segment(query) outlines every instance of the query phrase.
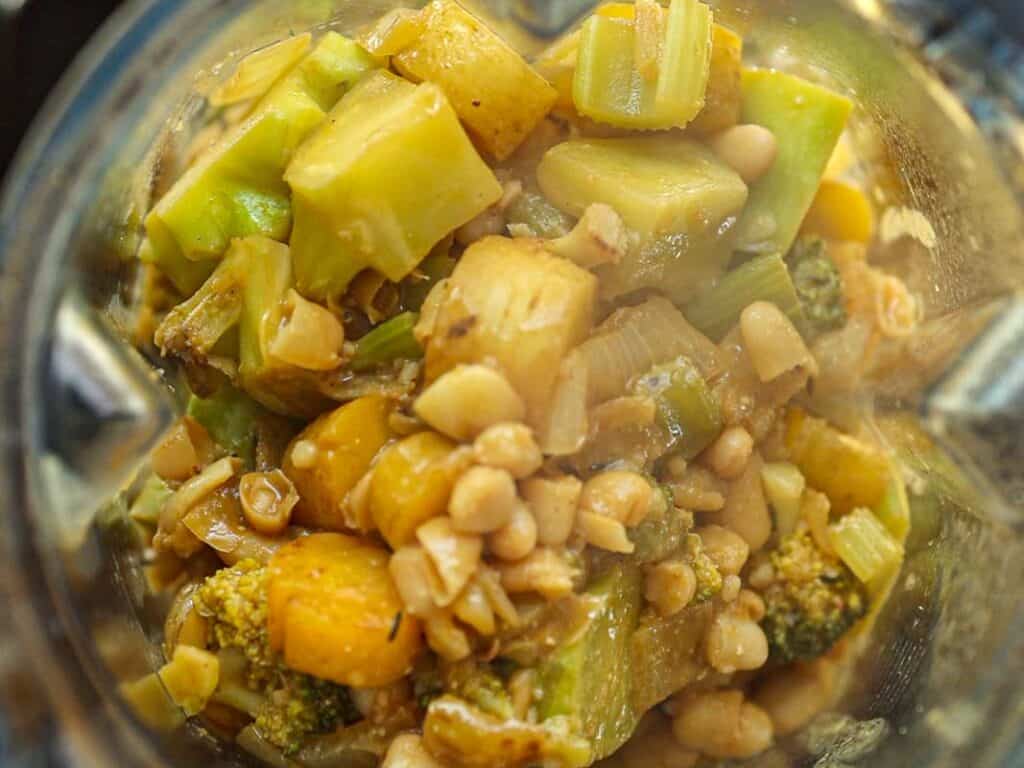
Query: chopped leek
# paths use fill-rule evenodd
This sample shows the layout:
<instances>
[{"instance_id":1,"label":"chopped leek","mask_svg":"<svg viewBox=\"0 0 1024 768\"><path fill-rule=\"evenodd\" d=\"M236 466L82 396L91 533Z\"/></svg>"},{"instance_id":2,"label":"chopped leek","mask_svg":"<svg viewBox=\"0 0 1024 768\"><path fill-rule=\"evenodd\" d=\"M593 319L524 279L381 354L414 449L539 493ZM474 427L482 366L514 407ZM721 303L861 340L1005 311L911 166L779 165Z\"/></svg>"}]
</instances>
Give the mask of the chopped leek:
<instances>
[{"instance_id":1,"label":"chopped leek","mask_svg":"<svg viewBox=\"0 0 1024 768\"><path fill-rule=\"evenodd\" d=\"M750 199L738 224L739 248L744 251L760 253L784 253L788 252L815 197L826 167L845 128L852 106L849 99L817 85L779 71L752 69L743 72L743 93L742 122L760 125L772 131L778 142L778 157L771 170L752 187Z\"/></svg>"},{"instance_id":2,"label":"chopped leek","mask_svg":"<svg viewBox=\"0 0 1024 768\"><path fill-rule=\"evenodd\" d=\"M727 273L716 286L693 301L685 309L684 314L695 327L715 341L721 340L737 324L744 309L754 302L761 301L772 303L788 316L799 330L807 325L803 310L785 262L780 256L774 255L756 258Z\"/></svg>"},{"instance_id":3,"label":"chopped leek","mask_svg":"<svg viewBox=\"0 0 1024 768\"><path fill-rule=\"evenodd\" d=\"M785 537L795 530L801 516L801 500L806 484L805 478L796 466L788 462L764 463L761 472L761 480L765 494L774 512L775 534L780 537Z\"/></svg>"},{"instance_id":4,"label":"chopped leek","mask_svg":"<svg viewBox=\"0 0 1024 768\"><path fill-rule=\"evenodd\" d=\"M903 557L903 547L870 510L860 508L853 511L829 527L830 540L835 551L840 558L863 583L876 586L899 567Z\"/></svg>"},{"instance_id":5,"label":"chopped leek","mask_svg":"<svg viewBox=\"0 0 1024 768\"><path fill-rule=\"evenodd\" d=\"M361 372L402 359L420 359L423 355L423 351L413 332L419 317L417 313L405 312L380 325L358 341L355 354L351 362L351 369Z\"/></svg>"},{"instance_id":6,"label":"chopped leek","mask_svg":"<svg viewBox=\"0 0 1024 768\"><path fill-rule=\"evenodd\" d=\"M668 450L689 460L700 454L722 432L723 422L718 401L694 363L684 356L674 361L657 367L645 374L636 384L636 392L647 394L654 398L657 408L659 425L668 433Z\"/></svg>"},{"instance_id":7,"label":"chopped leek","mask_svg":"<svg viewBox=\"0 0 1024 768\"><path fill-rule=\"evenodd\" d=\"M702 110L709 77L712 41L712 13L708 7L697 0L672 0L667 10L653 3L638 6L640 11L632 21L595 14L583 26L573 90L575 107L582 114L600 122L631 129L663 129L684 127Z\"/></svg>"}]
</instances>

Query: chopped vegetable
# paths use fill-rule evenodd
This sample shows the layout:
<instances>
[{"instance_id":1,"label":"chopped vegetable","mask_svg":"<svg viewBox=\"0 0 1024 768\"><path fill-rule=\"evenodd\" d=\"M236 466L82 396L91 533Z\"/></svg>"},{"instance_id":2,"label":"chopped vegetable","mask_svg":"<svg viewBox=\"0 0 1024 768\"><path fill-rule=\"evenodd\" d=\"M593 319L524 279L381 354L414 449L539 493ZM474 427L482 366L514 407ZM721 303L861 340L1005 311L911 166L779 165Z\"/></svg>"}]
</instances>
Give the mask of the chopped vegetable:
<instances>
[{"instance_id":1,"label":"chopped vegetable","mask_svg":"<svg viewBox=\"0 0 1024 768\"><path fill-rule=\"evenodd\" d=\"M162 667L158 674L172 700L181 707L187 716L191 717L201 712L216 689L219 678L219 664L216 656L204 650L185 645L179 645L175 650L172 660Z\"/></svg>"},{"instance_id":2,"label":"chopped vegetable","mask_svg":"<svg viewBox=\"0 0 1024 768\"><path fill-rule=\"evenodd\" d=\"M715 440L722 431L723 425L718 402L702 375L692 361L681 356L674 361L655 367L641 378L635 386L637 392L647 394L654 398L657 406L659 423L669 436L667 445L668 451L689 459L696 457Z\"/></svg>"},{"instance_id":3,"label":"chopped vegetable","mask_svg":"<svg viewBox=\"0 0 1024 768\"><path fill-rule=\"evenodd\" d=\"M710 136L732 127L739 122L742 104L742 66L743 40L738 34L718 24L713 24L712 49L709 78L705 95L705 106L687 128L690 134L702 137Z\"/></svg>"},{"instance_id":4,"label":"chopped vegetable","mask_svg":"<svg viewBox=\"0 0 1024 768\"><path fill-rule=\"evenodd\" d=\"M630 698L632 676L630 642L638 617L642 580L637 569L629 566L617 566L587 589L587 594L600 601L593 620L579 640L542 660L540 667L540 686L544 689L539 710L542 718L563 716L580 723L581 733L592 745L594 758L599 759L612 753L624 743L635 727L638 717Z\"/></svg>"},{"instance_id":5,"label":"chopped vegetable","mask_svg":"<svg viewBox=\"0 0 1024 768\"><path fill-rule=\"evenodd\" d=\"M713 611L711 604L705 601L691 606L669 617L647 617L633 634L630 645L633 675L631 703L635 712L645 712L704 676L708 670L702 651L705 632L712 619Z\"/></svg>"},{"instance_id":6,"label":"chopped vegetable","mask_svg":"<svg viewBox=\"0 0 1024 768\"><path fill-rule=\"evenodd\" d=\"M222 107L260 98L266 94L274 84L297 64L310 50L313 38L309 32L291 37L251 53L241 60L229 79L215 90L209 97L210 104L215 107Z\"/></svg>"},{"instance_id":7,"label":"chopped vegetable","mask_svg":"<svg viewBox=\"0 0 1024 768\"><path fill-rule=\"evenodd\" d=\"M324 532L299 539L282 548L270 563L269 570L268 626L271 647L281 653L286 664L293 669L341 684L364 688L391 684L406 674L422 644L419 623L414 617L402 615L402 605L388 571L388 552L357 538Z\"/></svg>"},{"instance_id":8,"label":"chopped vegetable","mask_svg":"<svg viewBox=\"0 0 1024 768\"><path fill-rule=\"evenodd\" d=\"M906 483L898 466L893 466L892 476L886 492L880 504L873 510L875 515L889 531L897 541L904 542L911 527L911 514Z\"/></svg>"},{"instance_id":9,"label":"chopped vegetable","mask_svg":"<svg viewBox=\"0 0 1024 768\"><path fill-rule=\"evenodd\" d=\"M855 509L830 526L830 541L838 556L857 576L864 583L876 589L900 566L903 558L903 547L869 509Z\"/></svg>"},{"instance_id":10,"label":"chopped vegetable","mask_svg":"<svg viewBox=\"0 0 1024 768\"><path fill-rule=\"evenodd\" d=\"M824 242L816 239L797 241L787 258L794 286L802 306L808 329L816 334L838 329L845 325L847 319L841 274L837 266L828 256Z\"/></svg>"},{"instance_id":11,"label":"chopped vegetable","mask_svg":"<svg viewBox=\"0 0 1024 768\"><path fill-rule=\"evenodd\" d=\"M770 172L751 188L749 201L738 223L738 242L741 250L765 254L788 252L815 197L827 164L845 128L853 104L847 98L799 78L773 70L750 69L743 72L743 95L742 122L760 125L771 130L779 142L778 157Z\"/></svg>"},{"instance_id":12,"label":"chopped vegetable","mask_svg":"<svg viewBox=\"0 0 1024 768\"><path fill-rule=\"evenodd\" d=\"M391 437L387 419L393 407L383 397L367 397L355 401L321 417L303 431L288 448L283 466L284 473L292 480L300 495L300 502L295 510L294 519L301 524L338 531L355 527L356 522L347 510L348 495L370 467L376 455Z\"/></svg>"},{"instance_id":13,"label":"chopped vegetable","mask_svg":"<svg viewBox=\"0 0 1024 768\"><path fill-rule=\"evenodd\" d=\"M413 332L419 319L417 313L405 312L383 323L358 341L350 366L355 371L364 371L391 363L397 360L414 360L423 357L423 351Z\"/></svg>"},{"instance_id":14,"label":"chopped vegetable","mask_svg":"<svg viewBox=\"0 0 1024 768\"><path fill-rule=\"evenodd\" d=\"M397 282L409 275L445 235L474 218L502 197L502 188L471 144L441 88L428 82L416 87L393 75L380 71L363 80L333 110L328 121L300 148L284 175L294 194L297 218L292 240L299 290L311 298L336 298L360 269L370 266Z\"/></svg>"},{"instance_id":15,"label":"chopped vegetable","mask_svg":"<svg viewBox=\"0 0 1024 768\"><path fill-rule=\"evenodd\" d=\"M583 25L573 88L573 102L580 113L597 121L624 128L639 129L682 128L703 109L710 70L712 38L712 13L708 7L697 0L672 0L666 10L651 0L640 0L633 21L596 14Z\"/></svg>"},{"instance_id":16,"label":"chopped vegetable","mask_svg":"<svg viewBox=\"0 0 1024 768\"><path fill-rule=\"evenodd\" d=\"M787 462L765 463L761 470L761 478L765 493L774 511L774 525L776 534L781 537L785 537L793 533L800 519L801 500L806 484L805 478L796 466Z\"/></svg>"},{"instance_id":17,"label":"chopped vegetable","mask_svg":"<svg viewBox=\"0 0 1024 768\"><path fill-rule=\"evenodd\" d=\"M566 236L573 229L574 223L573 219L551 204L543 195L527 191L515 199L506 211L506 221L510 233L517 237L525 235L545 239L556 239Z\"/></svg>"},{"instance_id":18,"label":"chopped vegetable","mask_svg":"<svg viewBox=\"0 0 1024 768\"><path fill-rule=\"evenodd\" d=\"M146 218L146 229L150 244L144 257L160 266L182 292L190 295L216 264L210 260L205 273L187 263L219 258L227 249L232 238L258 234L277 239L287 238L291 220L289 194L281 175L299 144L324 121L327 112L343 92L376 63L353 42L335 33L327 33L316 47L260 101L248 118L230 130L186 172Z\"/></svg>"},{"instance_id":19,"label":"chopped vegetable","mask_svg":"<svg viewBox=\"0 0 1024 768\"><path fill-rule=\"evenodd\" d=\"M440 312L433 335L427 345L426 370L428 382L460 363L494 361L526 402L528 423L536 428L541 426L555 386L561 359L590 332L597 280L591 274L566 261L546 253L539 243L490 237L473 245L464 254L450 280L452 292L459 300L445 303Z\"/></svg>"},{"instance_id":20,"label":"chopped vegetable","mask_svg":"<svg viewBox=\"0 0 1024 768\"><path fill-rule=\"evenodd\" d=\"M152 673L132 682L120 685L120 693L138 718L148 726L158 731L170 732L182 725L185 719L181 709L170 697L158 674Z\"/></svg>"},{"instance_id":21,"label":"chopped vegetable","mask_svg":"<svg viewBox=\"0 0 1024 768\"><path fill-rule=\"evenodd\" d=\"M792 409L788 412L785 441L793 462L802 472L810 486L824 492L830 500L833 513L843 515L858 507L875 508L884 499L891 477L890 462L884 453L878 448L839 431L823 420L812 417L799 409Z\"/></svg>"},{"instance_id":22,"label":"chopped vegetable","mask_svg":"<svg viewBox=\"0 0 1024 768\"><path fill-rule=\"evenodd\" d=\"M761 624L768 639L771 657L782 664L797 660L810 660L825 654L867 612L868 598L862 586L843 562L827 554L816 545L809 531L805 529L785 536L770 556L774 577L773 582L761 592L766 608Z\"/></svg>"},{"instance_id":23,"label":"chopped vegetable","mask_svg":"<svg viewBox=\"0 0 1024 768\"><path fill-rule=\"evenodd\" d=\"M622 221L613 209L604 204L594 204L587 208L583 216L570 233L564 236L547 242L546 247L554 254L565 257L579 266L590 269L606 264L616 264L622 259L628 248L628 237Z\"/></svg>"},{"instance_id":24,"label":"chopped vegetable","mask_svg":"<svg viewBox=\"0 0 1024 768\"><path fill-rule=\"evenodd\" d=\"M242 459L248 468L255 468L262 443L294 430L290 423L271 413L242 391L229 385L225 385L209 398L190 397L186 414L205 428L214 442L229 453Z\"/></svg>"},{"instance_id":25,"label":"chopped vegetable","mask_svg":"<svg viewBox=\"0 0 1024 768\"><path fill-rule=\"evenodd\" d=\"M153 473L148 477L130 509L131 518L138 522L153 526L157 524L161 510L169 498L173 495L173 491L166 482Z\"/></svg>"},{"instance_id":26,"label":"chopped vegetable","mask_svg":"<svg viewBox=\"0 0 1024 768\"><path fill-rule=\"evenodd\" d=\"M454 0L433 0L420 14L424 30L412 44L395 55L392 61L397 70L415 82L428 81L439 85L478 145L499 161L508 157L526 138L551 109L558 97L554 88L529 66L524 59L499 36Z\"/></svg>"},{"instance_id":27,"label":"chopped vegetable","mask_svg":"<svg viewBox=\"0 0 1024 768\"><path fill-rule=\"evenodd\" d=\"M843 181L832 179L824 179L801 226L801 234L833 241L869 243L874 235L874 216L871 204L860 188Z\"/></svg>"},{"instance_id":28,"label":"chopped vegetable","mask_svg":"<svg viewBox=\"0 0 1024 768\"><path fill-rule=\"evenodd\" d=\"M559 144L547 152L537 170L538 181L545 196L566 213L579 217L594 203L608 204L620 215L627 226L644 236L664 234L694 234L715 230L729 217L739 213L747 198L747 187L736 173L725 165L706 146L671 134L647 137L604 139L578 139Z\"/></svg>"},{"instance_id":29,"label":"chopped vegetable","mask_svg":"<svg viewBox=\"0 0 1024 768\"><path fill-rule=\"evenodd\" d=\"M807 325L801 303L785 263L781 257L773 255L753 259L725 275L712 290L708 291L687 305L685 312L687 319L700 331L718 342L738 324L743 311L754 302L763 301L773 304L789 317L798 329Z\"/></svg>"}]
</instances>

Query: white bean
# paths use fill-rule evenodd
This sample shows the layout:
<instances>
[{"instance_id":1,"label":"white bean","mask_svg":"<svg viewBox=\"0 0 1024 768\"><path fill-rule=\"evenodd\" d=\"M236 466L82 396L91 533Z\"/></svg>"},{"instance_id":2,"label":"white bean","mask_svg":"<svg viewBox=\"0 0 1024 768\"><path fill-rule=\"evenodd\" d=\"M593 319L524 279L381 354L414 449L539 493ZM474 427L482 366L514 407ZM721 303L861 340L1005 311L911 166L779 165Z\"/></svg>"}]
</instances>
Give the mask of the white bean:
<instances>
[{"instance_id":1,"label":"white bean","mask_svg":"<svg viewBox=\"0 0 1024 768\"><path fill-rule=\"evenodd\" d=\"M742 692L735 690L721 690L692 695L679 702L676 716L673 723L673 731L678 741L684 746L712 757L742 759L752 757L764 751L771 745L774 735L772 721L764 710L758 706L745 700Z\"/></svg>"},{"instance_id":2,"label":"white bean","mask_svg":"<svg viewBox=\"0 0 1024 768\"><path fill-rule=\"evenodd\" d=\"M778 153L778 142L774 134L766 128L753 124L744 124L732 127L712 137L709 142L712 149L719 158L736 171L747 184L752 184L764 176L774 166Z\"/></svg>"},{"instance_id":3,"label":"white bean","mask_svg":"<svg viewBox=\"0 0 1024 768\"><path fill-rule=\"evenodd\" d=\"M530 428L520 423L501 423L488 428L475 440L473 448L476 461L483 465L505 470L518 479L525 478L535 473L543 464L543 457Z\"/></svg>"},{"instance_id":4,"label":"white bean","mask_svg":"<svg viewBox=\"0 0 1024 768\"><path fill-rule=\"evenodd\" d=\"M734 426L726 429L705 452L704 459L709 467L724 479L731 480L735 479L742 475L752 453L754 445L754 440L747 430L740 426Z\"/></svg>"},{"instance_id":5,"label":"white bean","mask_svg":"<svg viewBox=\"0 0 1024 768\"><path fill-rule=\"evenodd\" d=\"M487 540L489 550L503 560L512 561L520 560L530 554L537 544L537 525L531 512L524 502L519 501L514 508L511 519L507 525L490 535Z\"/></svg>"},{"instance_id":6,"label":"white bean","mask_svg":"<svg viewBox=\"0 0 1024 768\"><path fill-rule=\"evenodd\" d=\"M488 467L472 467L463 474L455 484L449 503L449 511L454 529L462 532L486 534L496 531L509 524L518 502L514 479L507 471Z\"/></svg>"},{"instance_id":7,"label":"white bean","mask_svg":"<svg viewBox=\"0 0 1024 768\"><path fill-rule=\"evenodd\" d=\"M727 612L717 616L710 626L706 639L706 656L709 663L714 669L725 674L731 674L738 671L751 671L761 668L767 661L769 650L766 636L760 626L754 622Z\"/></svg>"}]
</instances>

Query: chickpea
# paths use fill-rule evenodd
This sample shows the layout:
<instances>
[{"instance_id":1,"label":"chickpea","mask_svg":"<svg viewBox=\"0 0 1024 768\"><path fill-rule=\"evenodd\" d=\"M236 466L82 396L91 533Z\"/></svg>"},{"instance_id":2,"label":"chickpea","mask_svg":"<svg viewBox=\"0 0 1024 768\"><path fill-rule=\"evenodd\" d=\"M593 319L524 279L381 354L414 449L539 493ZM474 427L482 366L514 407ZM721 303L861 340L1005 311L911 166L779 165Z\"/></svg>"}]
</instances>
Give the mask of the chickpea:
<instances>
[{"instance_id":1,"label":"chickpea","mask_svg":"<svg viewBox=\"0 0 1024 768\"><path fill-rule=\"evenodd\" d=\"M787 735L801 729L830 704L835 684L835 671L832 663L824 658L811 663L791 665L770 673L758 689L755 698L771 718L775 732L781 735Z\"/></svg>"},{"instance_id":2,"label":"chickpea","mask_svg":"<svg viewBox=\"0 0 1024 768\"><path fill-rule=\"evenodd\" d=\"M515 481L507 471L488 467L472 467L463 474L455 484L449 503L449 511L454 529L461 532L486 534L499 530L510 523L518 502Z\"/></svg>"},{"instance_id":3,"label":"chickpea","mask_svg":"<svg viewBox=\"0 0 1024 768\"><path fill-rule=\"evenodd\" d=\"M661 616L665 617L673 615L684 609L693 599L697 588L696 576L691 566L680 561L667 561L655 565L647 571L644 590L645 599L653 605Z\"/></svg>"},{"instance_id":4,"label":"chickpea","mask_svg":"<svg viewBox=\"0 0 1024 768\"><path fill-rule=\"evenodd\" d=\"M534 549L537 543L537 526L533 516L525 503L518 501L514 509L509 523L488 537L488 546L493 553L503 560L512 561L520 560L530 554Z\"/></svg>"},{"instance_id":5,"label":"chickpea","mask_svg":"<svg viewBox=\"0 0 1024 768\"><path fill-rule=\"evenodd\" d=\"M734 426L726 429L705 452L704 460L711 469L723 479L732 480L742 475L752 454L754 446L754 440L748 431L740 426Z\"/></svg>"},{"instance_id":6,"label":"chickpea","mask_svg":"<svg viewBox=\"0 0 1024 768\"><path fill-rule=\"evenodd\" d=\"M650 510L654 492L649 482L642 476L634 472L614 470L596 475L584 484L580 505L582 510L613 519L627 526L636 526L646 518Z\"/></svg>"},{"instance_id":7,"label":"chickpea","mask_svg":"<svg viewBox=\"0 0 1024 768\"><path fill-rule=\"evenodd\" d=\"M273 536L283 533L290 523L292 512L299 499L294 486L287 476L278 469L268 473L248 473L241 478L239 486L239 494L246 522L258 533Z\"/></svg>"},{"instance_id":8,"label":"chickpea","mask_svg":"<svg viewBox=\"0 0 1024 768\"><path fill-rule=\"evenodd\" d=\"M586 542L591 545L609 551L624 554L632 553L635 549L635 544L629 539L623 522L590 511L582 511L578 517L577 527Z\"/></svg>"},{"instance_id":9,"label":"chickpea","mask_svg":"<svg viewBox=\"0 0 1024 768\"><path fill-rule=\"evenodd\" d=\"M473 447L475 460L482 465L506 470L515 478L520 479L528 477L536 472L543 464L543 457L530 429L526 425L518 423L501 423L488 428L476 440Z\"/></svg>"},{"instance_id":10,"label":"chickpea","mask_svg":"<svg viewBox=\"0 0 1024 768\"><path fill-rule=\"evenodd\" d=\"M557 478L547 478L535 477L520 483L520 490L534 517L538 530L538 541L545 546L558 546L566 543L572 532L582 491L582 482L571 475Z\"/></svg>"},{"instance_id":11,"label":"chickpea","mask_svg":"<svg viewBox=\"0 0 1024 768\"><path fill-rule=\"evenodd\" d=\"M775 163L778 153L778 141L771 131L761 126L752 124L743 124L727 129L712 137L709 142L712 149L719 158L736 171L747 184L752 184L764 176Z\"/></svg>"},{"instance_id":12,"label":"chickpea","mask_svg":"<svg viewBox=\"0 0 1024 768\"><path fill-rule=\"evenodd\" d=\"M772 721L762 708L745 700L742 692L735 690L721 690L702 693L687 697L680 702L673 724L673 732L677 740L685 747L712 757L740 759L752 757L766 750L772 743L774 736Z\"/></svg>"},{"instance_id":13,"label":"chickpea","mask_svg":"<svg viewBox=\"0 0 1024 768\"><path fill-rule=\"evenodd\" d=\"M739 577L733 574L724 577L720 596L723 601L727 603L732 603L737 599L741 591L742 583Z\"/></svg>"},{"instance_id":14,"label":"chickpea","mask_svg":"<svg viewBox=\"0 0 1024 768\"><path fill-rule=\"evenodd\" d=\"M486 429L501 422L521 422L526 414L525 404L520 396L501 373L484 365L464 365L447 372L431 384L415 402L413 407L415 414L432 427L448 436L460 441L472 441Z\"/></svg>"},{"instance_id":15,"label":"chickpea","mask_svg":"<svg viewBox=\"0 0 1024 768\"><path fill-rule=\"evenodd\" d=\"M718 568L723 575L738 575L748 559L750 550L745 540L737 534L725 528L715 525L709 525L696 530L697 534L701 537L704 550Z\"/></svg>"},{"instance_id":16,"label":"chickpea","mask_svg":"<svg viewBox=\"0 0 1024 768\"><path fill-rule=\"evenodd\" d=\"M766 636L758 624L748 619L727 612L717 616L710 626L706 638L706 657L712 668L725 674L731 674L737 671L749 671L761 668L767 661L769 650Z\"/></svg>"}]
</instances>

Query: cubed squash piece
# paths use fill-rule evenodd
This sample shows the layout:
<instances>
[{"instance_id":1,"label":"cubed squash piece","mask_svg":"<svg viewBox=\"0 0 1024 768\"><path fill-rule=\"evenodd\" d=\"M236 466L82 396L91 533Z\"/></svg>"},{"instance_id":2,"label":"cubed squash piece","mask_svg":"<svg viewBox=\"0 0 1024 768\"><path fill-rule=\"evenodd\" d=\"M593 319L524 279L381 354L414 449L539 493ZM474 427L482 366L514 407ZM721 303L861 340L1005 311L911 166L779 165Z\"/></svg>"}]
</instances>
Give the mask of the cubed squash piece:
<instances>
[{"instance_id":1,"label":"cubed squash piece","mask_svg":"<svg viewBox=\"0 0 1024 768\"><path fill-rule=\"evenodd\" d=\"M441 89L430 82L415 86L389 73L378 72L363 80L333 110L328 121L301 147L284 176L292 189L297 213L292 242L299 291L312 298L335 298L363 267L372 267L395 282L407 277L445 235L466 223L501 198L502 189L491 170L478 155Z\"/></svg>"},{"instance_id":2,"label":"cubed squash piece","mask_svg":"<svg viewBox=\"0 0 1024 768\"><path fill-rule=\"evenodd\" d=\"M742 69L743 39L733 31L716 23L713 27L710 73L706 91L704 107L686 129L693 134L702 137L708 136L734 126L739 122L742 104Z\"/></svg>"},{"instance_id":3,"label":"cubed squash piece","mask_svg":"<svg viewBox=\"0 0 1024 768\"><path fill-rule=\"evenodd\" d=\"M555 89L497 34L454 0L434 0L421 12L425 29L410 46L393 57L392 62L396 69L411 80L432 82L441 87L470 133L481 148L497 160L503 160L515 150L549 112L558 98Z\"/></svg>"},{"instance_id":4,"label":"cubed squash piece","mask_svg":"<svg viewBox=\"0 0 1024 768\"><path fill-rule=\"evenodd\" d=\"M383 397L372 396L357 400L321 417L300 434L287 450L283 469L301 496L292 518L297 524L339 531L353 526L346 514L346 502L349 493L369 469L376 455L391 437L387 419L393 406ZM295 465L295 446L301 442L300 455L312 447L312 458L303 455L302 468Z\"/></svg>"},{"instance_id":5,"label":"cubed squash piece","mask_svg":"<svg viewBox=\"0 0 1024 768\"><path fill-rule=\"evenodd\" d=\"M592 203L604 203L615 209L630 228L644 235L688 234L715 229L727 218L738 213L747 199L747 187L739 176L702 144L682 137L665 135L648 137L572 140L556 146L547 152L536 172L544 195L559 208L579 218Z\"/></svg>"},{"instance_id":6,"label":"cubed squash piece","mask_svg":"<svg viewBox=\"0 0 1024 768\"><path fill-rule=\"evenodd\" d=\"M558 375L560 363L569 351L588 336L592 326L597 280L592 274L565 260L548 254L539 242L489 236L467 249L450 280L450 299L441 307L426 353L426 376L431 382L460 363L495 363L527 404L527 422L537 430L542 426Z\"/></svg>"},{"instance_id":7,"label":"cubed squash piece","mask_svg":"<svg viewBox=\"0 0 1024 768\"><path fill-rule=\"evenodd\" d=\"M843 132L852 109L852 102L844 96L797 77L773 70L749 69L743 72L743 101L741 122L760 125L772 131L778 141L778 157L769 172L752 186L749 201L737 225L738 247L743 251L762 253L787 253L795 240L804 219L814 200L826 168Z\"/></svg>"},{"instance_id":8,"label":"cubed squash piece","mask_svg":"<svg viewBox=\"0 0 1024 768\"><path fill-rule=\"evenodd\" d=\"M321 533L302 538L283 546L270 562L268 589L268 630L271 647L282 654L285 663L292 669L340 684L361 688L390 685L408 673L423 644L418 620L406 614L388 569L390 555L385 549L358 538L332 533Z\"/></svg>"},{"instance_id":9,"label":"cubed squash piece","mask_svg":"<svg viewBox=\"0 0 1024 768\"><path fill-rule=\"evenodd\" d=\"M370 509L374 523L390 546L396 550L414 540L416 529L422 524L435 517L445 514L450 496L460 468L455 456L456 444L434 432L423 432L411 436L392 446L384 453L374 470L370 493Z\"/></svg>"},{"instance_id":10,"label":"cubed squash piece","mask_svg":"<svg viewBox=\"0 0 1024 768\"><path fill-rule=\"evenodd\" d=\"M825 179L819 188L809 211L802 224L801 234L820 237L827 240L866 243L870 243L874 233L874 218L872 206L864 192L858 187L840 180Z\"/></svg>"},{"instance_id":11,"label":"cubed squash piece","mask_svg":"<svg viewBox=\"0 0 1024 768\"><path fill-rule=\"evenodd\" d=\"M664 129L685 127L703 108L710 71L712 40L712 14L710 8L697 0L671 0L668 9L663 9L654 2L647 2L632 21L595 13L583 26L574 83L574 102L579 113L600 122L628 129Z\"/></svg>"},{"instance_id":12,"label":"cubed squash piece","mask_svg":"<svg viewBox=\"0 0 1024 768\"><path fill-rule=\"evenodd\" d=\"M230 130L184 174L145 219L149 246L142 251L145 258L161 266L182 291L190 294L213 268L201 273L181 262L215 259L224 253L232 238L259 234L279 240L287 238L292 223L288 188L281 177L297 147L322 121L339 96L370 68L376 66L375 61L355 43L335 33L327 33L317 46L271 89L245 120Z\"/></svg>"},{"instance_id":13,"label":"cubed squash piece","mask_svg":"<svg viewBox=\"0 0 1024 768\"><path fill-rule=\"evenodd\" d=\"M241 60L229 79L217 88L209 97L210 104L215 107L223 107L262 97L276 82L296 65L311 50L312 36L309 32L291 37L255 51Z\"/></svg>"}]
</instances>

